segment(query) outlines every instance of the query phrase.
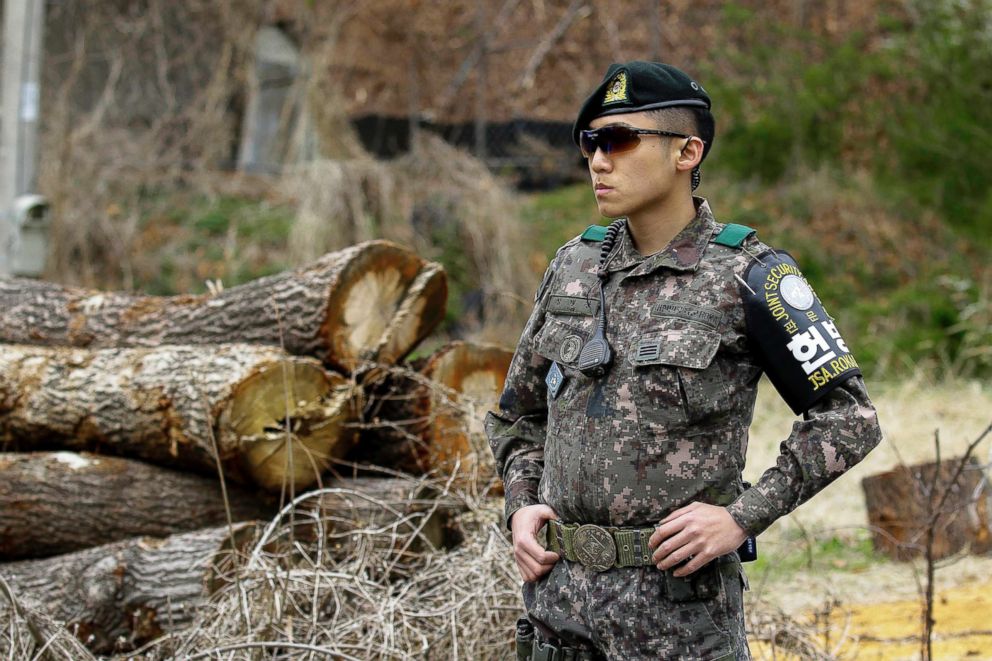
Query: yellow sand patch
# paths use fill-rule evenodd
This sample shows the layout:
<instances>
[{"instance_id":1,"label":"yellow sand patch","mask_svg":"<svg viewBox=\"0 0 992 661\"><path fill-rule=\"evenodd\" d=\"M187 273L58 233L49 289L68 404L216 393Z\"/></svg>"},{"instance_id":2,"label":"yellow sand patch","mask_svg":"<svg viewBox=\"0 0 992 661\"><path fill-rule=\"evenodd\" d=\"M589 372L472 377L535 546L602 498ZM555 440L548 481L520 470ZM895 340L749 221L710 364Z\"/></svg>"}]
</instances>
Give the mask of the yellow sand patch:
<instances>
[{"instance_id":1,"label":"yellow sand patch","mask_svg":"<svg viewBox=\"0 0 992 661\"><path fill-rule=\"evenodd\" d=\"M860 605L849 605L842 608L832 617L831 638L831 650L838 659L881 660L920 659L919 635L922 629L921 603L917 600ZM935 659L992 659L992 582L946 589L938 591L934 610L935 628L933 655ZM755 659L793 660L800 657L787 654L765 642L753 641L750 646ZM812 615L804 619L812 623Z\"/></svg>"}]
</instances>

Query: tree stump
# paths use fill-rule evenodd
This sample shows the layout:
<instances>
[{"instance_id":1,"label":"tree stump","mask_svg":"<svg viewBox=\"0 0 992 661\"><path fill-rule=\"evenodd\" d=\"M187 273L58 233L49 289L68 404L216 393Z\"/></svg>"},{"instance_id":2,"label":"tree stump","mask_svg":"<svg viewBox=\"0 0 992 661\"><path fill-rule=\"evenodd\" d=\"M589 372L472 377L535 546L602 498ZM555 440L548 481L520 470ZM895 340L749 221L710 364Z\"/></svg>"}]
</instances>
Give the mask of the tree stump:
<instances>
[{"instance_id":1,"label":"tree stump","mask_svg":"<svg viewBox=\"0 0 992 661\"><path fill-rule=\"evenodd\" d=\"M152 347L167 344L211 344L239 342L280 347L293 354L317 357L327 364L350 372L360 361L377 360L384 350L393 361L402 357L433 329L443 316L447 292L444 272L440 265L428 263L409 250L387 241L369 241L325 256L308 266L257 280L210 295L160 297L94 291L27 279L0 279L0 342L24 344L97 348L122 347Z\"/></svg>"},{"instance_id":2,"label":"tree stump","mask_svg":"<svg viewBox=\"0 0 992 661\"><path fill-rule=\"evenodd\" d=\"M232 528L225 526L161 538L137 538L41 560L28 560L0 565L0 574L10 585L19 601L65 624L94 652L107 653L119 645L127 650L168 632L180 630L190 623L196 610L208 596L224 585L239 555L254 539L257 529L254 523L238 523Z\"/></svg>"},{"instance_id":3,"label":"tree stump","mask_svg":"<svg viewBox=\"0 0 992 661\"><path fill-rule=\"evenodd\" d=\"M950 483L962 460L958 459L943 460L938 471L936 463L926 463L908 467L900 466L887 472L863 478L862 482L875 549L894 559L905 560L924 556L928 515L935 508L950 487L950 493L934 521L934 559L941 559L968 549L971 553L986 553L992 549L992 520L990 516L990 500L992 493L984 479L982 467L971 457L954 486Z\"/></svg>"},{"instance_id":4,"label":"tree stump","mask_svg":"<svg viewBox=\"0 0 992 661\"><path fill-rule=\"evenodd\" d=\"M152 349L110 349L96 350L0 344L0 442L19 450L96 450L216 475L215 448L226 473L235 480L250 481L274 492L287 483L298 491L315 483L334 457L342 456L352 445L353 434L343 426L351 414L352 387L342 376L326 371L315 359L290 356L275 348L252 345L164 346Z\"/></svg>"},{"instance_id":5,"label":"tree stump","mask_svg":"<svg viewBox=\"0 0 992 661\"><path fill-rule=\"evenodd\" d=\"M227 514L219 479L174 471L133 460L87 453L58 452L0 453L0 560L39 558L72 552L138 536L166 536L227 523ZM273 505L232 484L226 486L232 521L268 519L276 511Z\"/></svg>"}]
</instances>

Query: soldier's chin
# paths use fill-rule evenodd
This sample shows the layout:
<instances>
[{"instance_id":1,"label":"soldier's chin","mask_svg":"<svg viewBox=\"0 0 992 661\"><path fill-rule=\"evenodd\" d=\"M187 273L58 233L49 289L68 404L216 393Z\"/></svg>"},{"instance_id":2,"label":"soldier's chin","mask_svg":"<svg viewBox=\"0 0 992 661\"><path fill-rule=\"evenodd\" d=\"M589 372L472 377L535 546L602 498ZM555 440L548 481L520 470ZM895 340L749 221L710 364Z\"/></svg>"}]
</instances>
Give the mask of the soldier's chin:
<instances>
[{"instance_id":1,"label":"soldier's chin","mask_svg":"<svg viewBox=\"0 0 992 661\"><path fill-rule=\"evenodd\" d=\"M617 218L624 215L619 209L617 205L604 202L597 202L598 209L601 215L605 218Z\"/></svg>"}]
</instances>

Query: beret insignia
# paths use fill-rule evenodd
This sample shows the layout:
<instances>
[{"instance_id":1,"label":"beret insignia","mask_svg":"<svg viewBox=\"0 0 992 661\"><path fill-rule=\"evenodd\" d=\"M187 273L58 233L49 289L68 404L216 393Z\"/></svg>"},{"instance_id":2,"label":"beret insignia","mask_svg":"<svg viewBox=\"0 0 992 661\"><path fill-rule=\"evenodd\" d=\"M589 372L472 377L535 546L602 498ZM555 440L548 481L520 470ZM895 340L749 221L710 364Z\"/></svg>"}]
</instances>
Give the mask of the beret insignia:
<instances>
[{"instance_id":1,"label":"beret insignia","mask_svg":"<svg viewBox=\"0 0 992 661\"><path fill-rule=\"evenodd\" d=\"M627 86L627 73L621 70L613 79L607 87L603 102L604 105L628 101Z\"/></svg>"}]
</instances>

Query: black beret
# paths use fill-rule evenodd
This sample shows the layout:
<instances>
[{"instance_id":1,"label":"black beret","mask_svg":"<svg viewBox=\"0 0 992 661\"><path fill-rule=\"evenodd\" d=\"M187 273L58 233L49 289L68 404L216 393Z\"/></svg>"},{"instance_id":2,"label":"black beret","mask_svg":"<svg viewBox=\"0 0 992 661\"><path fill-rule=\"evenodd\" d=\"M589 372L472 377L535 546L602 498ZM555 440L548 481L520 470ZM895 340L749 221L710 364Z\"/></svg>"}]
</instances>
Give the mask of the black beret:
<instances>
[{"instance_id":1,"label":"black beret","mask_svg":"<svg viewBox=\"0 0 992 661\"><path fill-rule=\"evenodd\" d=\"M600 84L585 101L580 110L572 131L573 141L578 144L580 131L586 129L592 120L600 116L679 106L687 106L709 109L711 105L710 99L703 87L678 68L662 63L642 61L632 61L624 64L612 63Z\"/></svg>"}]
</instances>

